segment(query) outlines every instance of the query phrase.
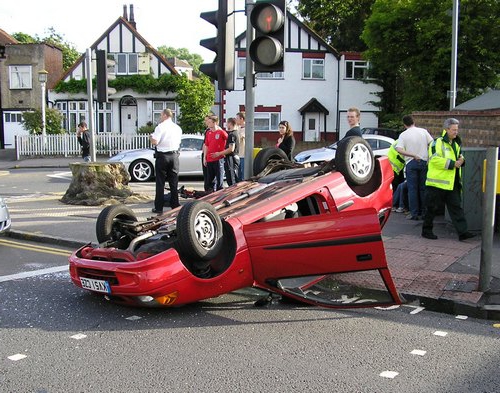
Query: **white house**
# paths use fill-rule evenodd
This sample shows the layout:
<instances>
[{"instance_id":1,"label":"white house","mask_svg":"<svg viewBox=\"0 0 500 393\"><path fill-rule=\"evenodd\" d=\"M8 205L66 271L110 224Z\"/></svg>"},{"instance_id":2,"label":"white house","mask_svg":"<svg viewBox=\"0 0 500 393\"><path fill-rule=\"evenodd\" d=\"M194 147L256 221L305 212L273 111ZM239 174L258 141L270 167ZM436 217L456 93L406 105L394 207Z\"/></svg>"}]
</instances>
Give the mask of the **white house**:
<instances>
[{"instance_id":1,"label":"white house","mask_svg":"<svg viewBox=\"0 0 500 393\"><path fill-rule=\"evenodd\" d=\"M380 91L380 87L372 83L366 83L368 64L358 53L339 53L291 13L287 13L286 44L284 59L284 73L257 73L255 92L255 145L262 140L274 141L277 137L278 123L282 120L288 120L292 126L295 138L300 141L332 141L343 136L348 129L346 114L348 108L355 107L361 109L361 127L378 127L377 108L370 102L378 100L375 93ZM234 117L237 112L245 110L245 93L243 86L246 67L246 31L236 38L236 71L235 90L224 94L222 102L222 112L225 118Z\"/></svg>"},{"instance_id":2,"label":"white house","mask_svg":"<svg viewBox=\"0 0 500 393\"><path fill-rule=\"evenodd\" d=\"M106 50L109 57L113 57L115 61L115 73L118 77L122 76L145 75L151 74L155 79L164 74L179 74L174 66L169 62L138 33L133 11L133 5L130 5L130 17L127 16L127 9L125 5L123 16L118 18L90 47L95 60L95 50ZM138 129L149 122L156 124L163 109L167 108L172 109L175 114L179 112L174 93L168 91L141 93L127 88L109 96L110 100L106 103L95 103L96 125L96 133L112 132L127 135L135 134ZM88 121L88 107L87 92L73 93L56 93L53 89L49 94L49 101L63 113L64 119L64 128L68 130L75 130L78 123L84 119ZM61 80L65 81L86 79L86 69L85 54L75 62L75 63L63 76ZM95 76L96 66L94 59L91 67L93 76Z\"/></svg>"}]
</instances>

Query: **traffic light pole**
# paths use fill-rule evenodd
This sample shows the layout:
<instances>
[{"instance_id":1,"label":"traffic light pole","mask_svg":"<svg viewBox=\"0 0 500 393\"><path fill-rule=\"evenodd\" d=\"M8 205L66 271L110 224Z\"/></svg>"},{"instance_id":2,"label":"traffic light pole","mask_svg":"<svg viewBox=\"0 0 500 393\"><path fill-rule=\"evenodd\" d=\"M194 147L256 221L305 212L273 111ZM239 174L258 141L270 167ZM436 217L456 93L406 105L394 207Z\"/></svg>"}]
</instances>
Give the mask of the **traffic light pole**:
<instances>
[{"instance_id":1,"label":"traffic light pole","mask_svg":"<svg viewBox=\"0 0 500 393\"><path fill-rule=\"evenodd\" d=\"M245 8L247 24L246 35L246 64L245 87L245 149L244 176L246 180L253 176L253 159L254 137L254 110L255 106L254 69L254 64L250 56L249 50L250 44L253 40L254 34L254 30L250 19L250 15L254 5L254 0L246 0Z\"/></svg>"},{"instance_id":2,"label":"traffic light pole","mask_svg":"<svg viewBox=\"0 0 500 393\"><path fill-rule=\"evenodd\" d=\"M90 147L91 161L94 162L96 161L96 149L95 136L94 117L93 100L92 77L92 53L90 48L87 48L86 53L86 67L87 73L86 77L87 81L88 108L89 117L88 123L91 139Z\"/></svg>"}]
</instances>

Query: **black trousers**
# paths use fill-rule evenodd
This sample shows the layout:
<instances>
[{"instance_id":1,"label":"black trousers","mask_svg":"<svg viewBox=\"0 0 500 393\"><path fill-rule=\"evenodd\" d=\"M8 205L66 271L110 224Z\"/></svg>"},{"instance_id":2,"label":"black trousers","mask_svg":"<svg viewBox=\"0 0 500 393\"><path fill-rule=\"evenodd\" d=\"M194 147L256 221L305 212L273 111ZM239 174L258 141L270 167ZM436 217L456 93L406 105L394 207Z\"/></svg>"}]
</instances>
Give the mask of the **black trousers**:
<instances>
[{"instance_id":1,"label":"black trousers","mask_svg":"<svg viewBox=\"0 0 500 393\"><path fill-rule=\"evenodd\" d=\"M433 226L433 221L438 212L442 209L443 203L447 209L453 224L456 230L459 235L463 234L467 232L467 224L461 202L461 188L455 185L454 190L445 190L430 186L426 186L425 195L425 205L426 209L423 221L422 233L432 234Z\"/></svg>"},{"instance_id":2,"label":"black trousers","mask_svg":"<svg viewBox=\"0 0 500 393\"><path fill-rule=\"evenodd\" d=\"M237 162L238 161L235 157L234 155L227 155L224 159L224 165L226 181L229 186L233 185L240 181L239 178L239 166Z\"/></svg>"},{"instance_id":3,"label":"black trousers","mask_svg":"<svg viewBox=\"0 0 500 393\"><path fill-rule=\"evenodd\" d=\"M155 163L156 189L155 190L155 209L159 211L163 211L164 201L164 193L165 183L168 182L171 195L170 202L170 206L172 209L180 206L179 202L178 191L179 158L179 153L164 153L156 152L157 155Z\"/></svg>"},{"instance_id":4,"label":"black trousers","mask_svg":"<svg viewBox=\"0 0 500 393\"><path fill-rule=\"evenodd\" d=\"M224 168L224 158L216 161L207 162L206 171L206 176L204 180L204 188L206 192L210 192L220 190L223 188Z\"/></svg>"}]
</instances>

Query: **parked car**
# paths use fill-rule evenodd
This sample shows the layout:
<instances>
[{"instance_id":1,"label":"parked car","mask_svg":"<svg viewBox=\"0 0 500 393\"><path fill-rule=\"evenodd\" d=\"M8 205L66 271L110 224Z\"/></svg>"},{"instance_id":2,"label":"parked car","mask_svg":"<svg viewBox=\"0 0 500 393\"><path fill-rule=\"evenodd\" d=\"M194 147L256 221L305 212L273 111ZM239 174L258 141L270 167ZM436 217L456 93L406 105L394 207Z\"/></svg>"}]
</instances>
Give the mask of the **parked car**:
<instances>
[{"instance_id":1,"label":"parked car","mask_svg":"<svg viewBox=\"0 0 500 393\"><path fill-rule=\"evenodd\" d=\"M79 287L119 303L154 307L182 305L218 296L239 289L252 286L273 293L307 303L327 307L369 307L402 303L387 266L381 231L391 212L393 171L386 157L375 159L366 141L358 137L351 137L339 147L336 160L314 167L305 167L280 158L274 152L277 148L262 149L254 160L262 163L262 157L270 157L265 169L251 178L219 191L188 201L176 209L139 221L134 211L125 205L114 205L104 208L97 218L96 233L99 244L88 244L75 251L69 259L71 281Z\"/></svg>"},{"instance_id":2,"label":"parked car","mask_svg":"<svg viewBox=\"0 0 500 393\"><path fill-rule=\"evenodd\" d=\"M338 141L325 147L307 150L299 153L294 157L295 161L302 164L319 164L325 161L329 161L335 158L338 146ZM363 137L367 142L372 150L375 156L386 156L392 143L394 143L394 139L380 135L364 134Z\"/></svg>"},{"instance_id":3,"label":"parked car","mask_svg":"<svg viewBox=\"0 0 500 393\"><path fill-rule=\"evenodd\" d=\"M145 182L153 179L155 175L154 170L155 162L154 153L154 149L137 149L131 150L123 151L110 158L107 162L120 162L124 164L125 168L129 173L132 181L139 182ZM201 158L204 136L195 134L183 134L181 141L179 161L179 175L184 176L199 176L203 175Z\"/></svg>"},{"instance_id":4,"label":"parked car","mask_svg":"<svg viewBox=\"0 0 500 393\"><path fill-rule=\"evenodd\" d=\"M395 140L398 139L402 131L394 129L386 128L371 127L361 128L362 135L363 134L380 135L389 137Z\"/></svg>"},{"instance_id":5,"label":"parked car","mask_svg":"<svg viewBox=\"0 0 500 393\"><path fill-rule=\"evenodd\" d=\"M11 226L11 221L9 212L8 207L5 201L5 199L0 196L0 233L3 233L9 230Z\"/></svg>"}]
</instances>

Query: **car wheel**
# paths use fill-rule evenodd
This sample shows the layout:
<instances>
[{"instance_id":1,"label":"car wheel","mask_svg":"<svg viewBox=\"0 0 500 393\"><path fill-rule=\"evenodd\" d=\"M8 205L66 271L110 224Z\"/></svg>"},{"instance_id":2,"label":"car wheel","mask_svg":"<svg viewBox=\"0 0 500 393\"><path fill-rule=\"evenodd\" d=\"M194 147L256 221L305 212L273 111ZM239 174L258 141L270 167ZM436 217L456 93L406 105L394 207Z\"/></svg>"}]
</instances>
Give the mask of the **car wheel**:
<instances>
[{"instance_id":1,"label":"car wheel","mask_svg":"<svg viewBox=\"0 0 500 393\"><path fill-rule=\"evenodd\" d=\"M153 177L154 173L154 167L149 161L142 159L139 160L135 161L130 165L129 170L131 176L131 180L137 182L145 182L149 180Z\"/></svg>"},{"instance_id":2,"label":"car wheel","mask_svg":"<svg viewBox=\"0 0 500 393\"><path fill-rule=\"evenodd\" d=\"M96 236L99 243L113 240L114 241L118 241L126 236L126 233L120 224L120 220L127 221L137 221L137 217L131 209L125 205L111 205L103 209L98 216L96 224Z\"/></svg>"},{"instance_id":3,"label":"car wheel","mask_svg":"<svg viewBox=\"0 0 500 393\"><path fill-rule=\"evenodd\" d=\"M283 160L288 161L288 158L281 148L271 147L260 150L254 159L253 166L253 175L256 176L264 170L268 164L270 160Z\"/></svg>"},{"instance_id":4,"label":"car wheel","mask_svg":"<svg viewBox=\"0 0 500 393\"><path fill-rule=\"evenodd\" d=\"M375 162L373 153L369 145L366 140L360 137L349 137L339 142L337 149L335 160L336 169L345 177L347 183L353 186L366 184L371 178L374 172L374 168Z\"/></svg>"},{"instance_id":5,"label":"car wheel","mask_svg":"<svg viewBox=\"0 0 500 393\"><path fill-rule=\"evenodd\" d=\"M202 201L195 200L183 205L177 216L177 232L179 252L189 258L194 259L199 259L207 261L213 259L221 251L223 242L223 229L221 219L214 207L209 203Z\"/></svg>"}]
</instances>

